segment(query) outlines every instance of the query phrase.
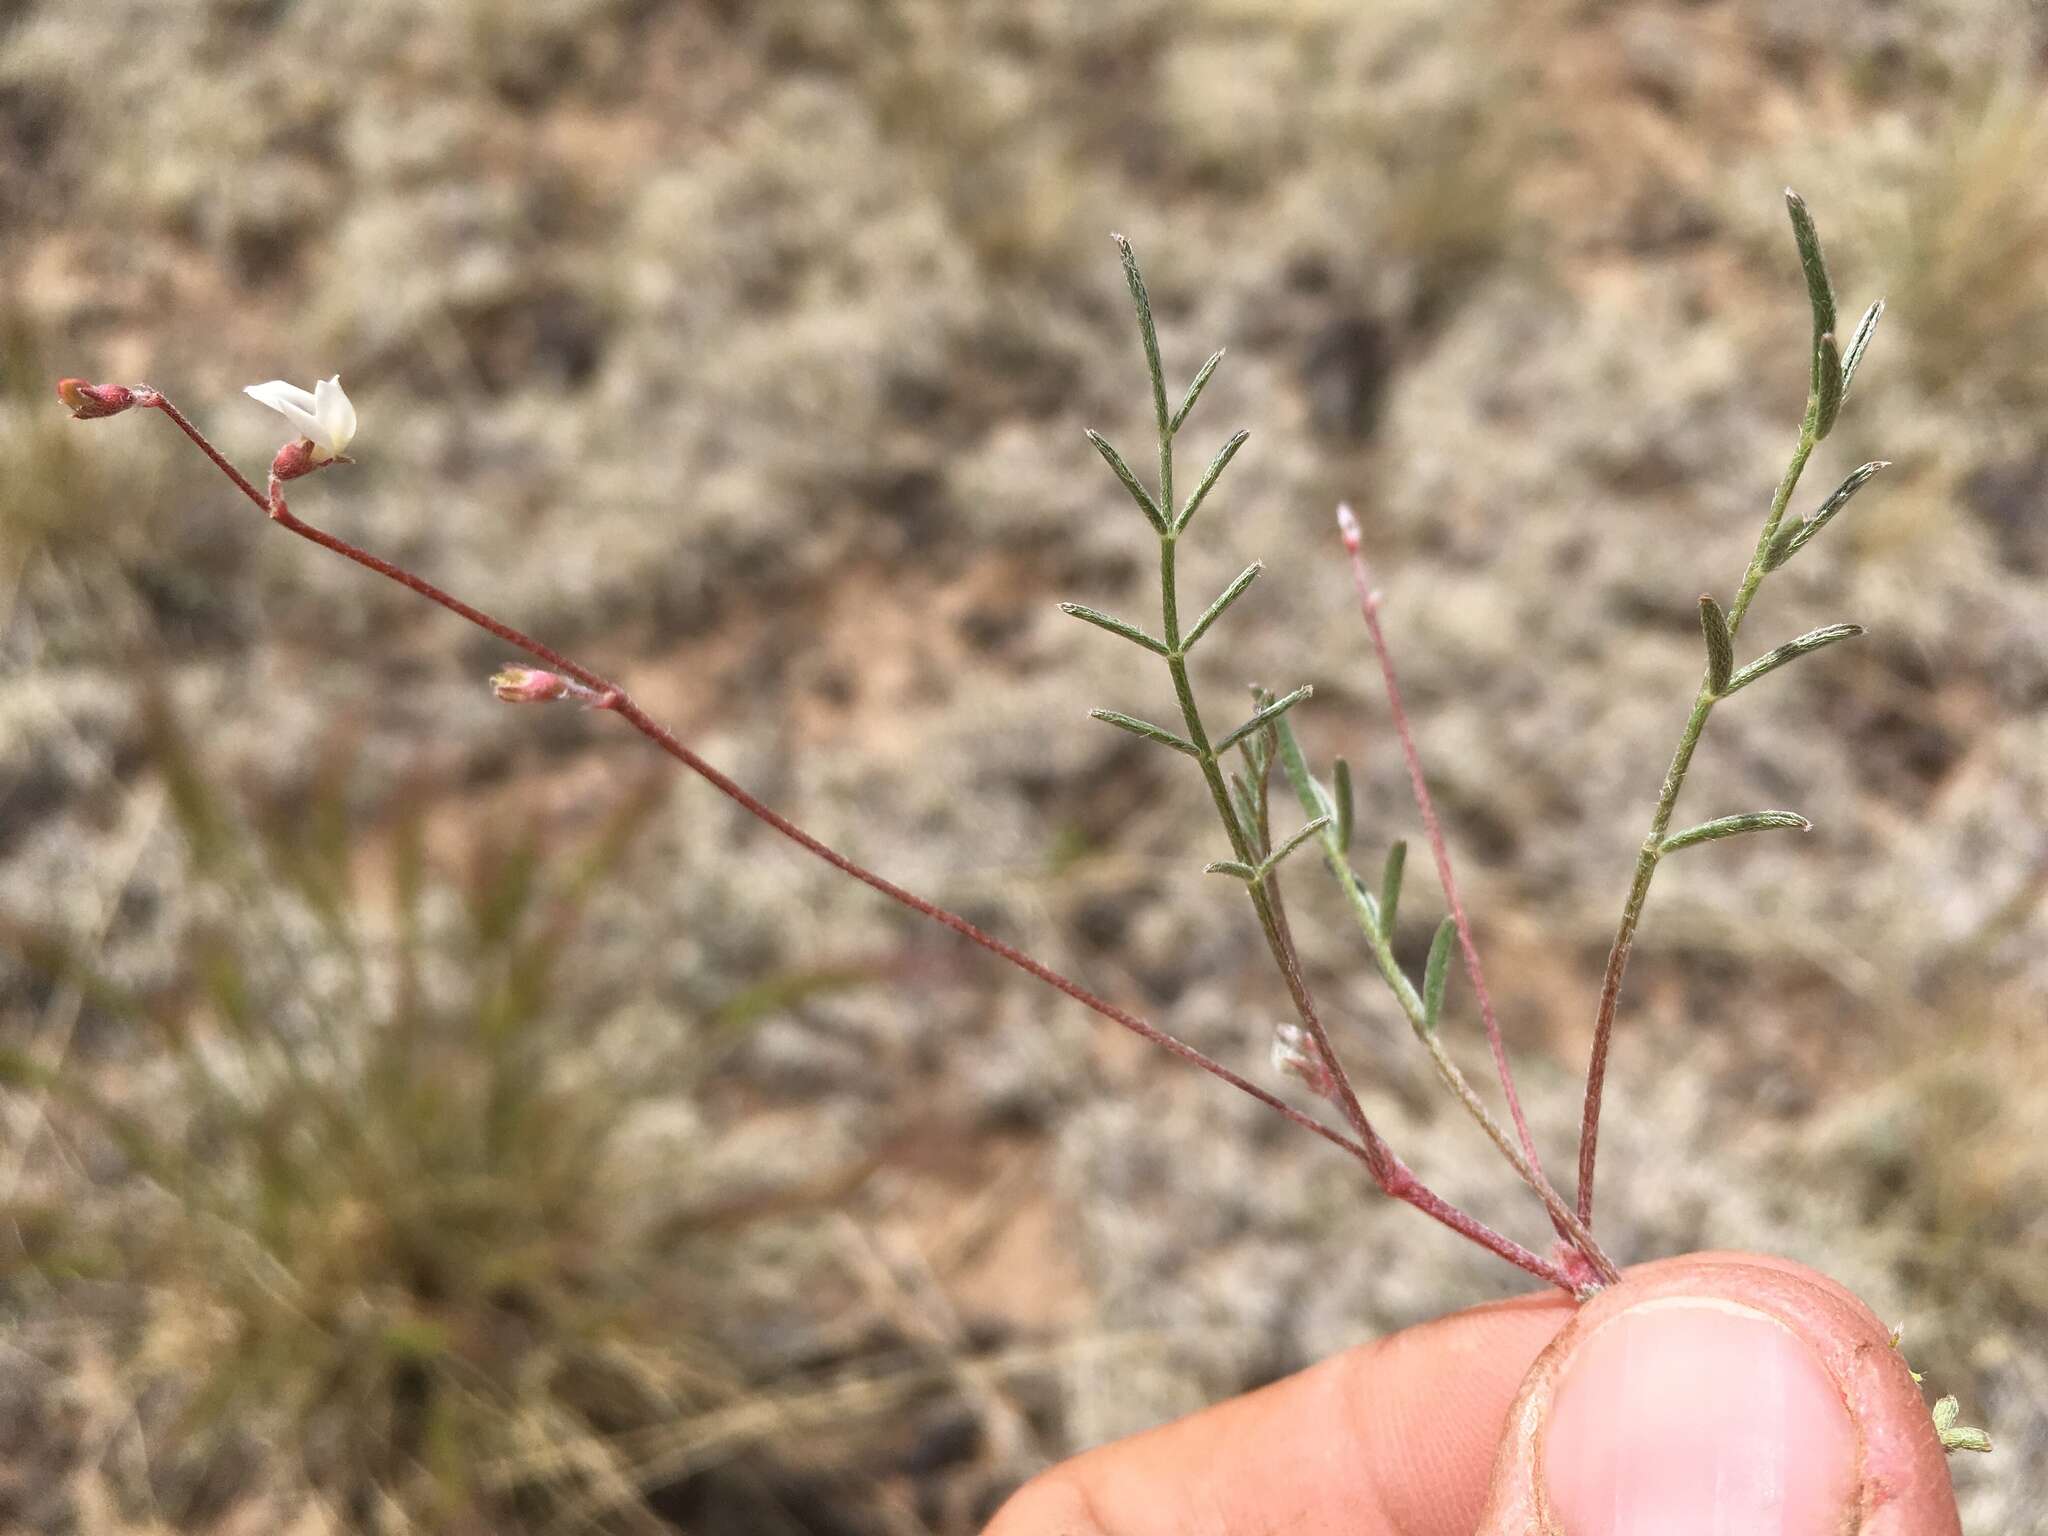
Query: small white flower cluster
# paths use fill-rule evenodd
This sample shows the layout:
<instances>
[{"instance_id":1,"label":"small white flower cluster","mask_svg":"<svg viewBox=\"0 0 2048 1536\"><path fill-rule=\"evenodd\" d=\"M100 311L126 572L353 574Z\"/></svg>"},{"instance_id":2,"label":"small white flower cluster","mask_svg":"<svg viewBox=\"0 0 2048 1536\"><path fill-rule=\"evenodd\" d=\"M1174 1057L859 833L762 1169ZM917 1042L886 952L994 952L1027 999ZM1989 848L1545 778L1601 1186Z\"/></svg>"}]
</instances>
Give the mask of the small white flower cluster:
<instances>
[{"instance_id":1,"label":"small white flower cluster","mask_svg":"<svg viewBox=\"0 0 2048 1536\"><path fill-rule=\"evenodd\" d=\"M1270 1059L1275 1070L1298 1079L1319 1097L1335 1100L1337 1092L1335 1080L1307 1030L1290 1021L1275 1025Z\"/></svg>"}]
</instances>

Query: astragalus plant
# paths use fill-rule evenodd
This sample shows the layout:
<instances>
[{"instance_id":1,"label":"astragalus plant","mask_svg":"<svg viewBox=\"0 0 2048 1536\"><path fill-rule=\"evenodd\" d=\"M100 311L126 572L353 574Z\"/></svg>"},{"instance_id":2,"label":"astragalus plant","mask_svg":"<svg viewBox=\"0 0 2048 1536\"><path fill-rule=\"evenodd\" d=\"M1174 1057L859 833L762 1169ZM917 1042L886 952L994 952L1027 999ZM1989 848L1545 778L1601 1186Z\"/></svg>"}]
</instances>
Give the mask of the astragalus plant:
<instances>
[{"instance_id":1,"label":"astragalus plant","mask_svg":"<svg viewBox=\"0 0 2048 1536\"><path fill-rule=\"evenodd\" d=\"M1376 1186L1536 1277L1583 1301L1619 1279L1619 1261L1602 1246L1594 1218L1595 1169L1605 1081L1627 966L1657 871L1671 857L1714 858L1710 845L1755 833L1809 829L1796 809L1740 808L1688 824L1677 817L1689 770L1715 712L1778 671L1861 633L1855 624L1831 623L1743 655L1752 608L1768 577L1808 549L1884 466L1863 464L1805 514L1793 509L1809 459L1839 421L1884 308L1880 301L1844 325L1806 205L1786 194L1811 312L1807 405L1747 563L1728 586L1698 596L1702 676L1652 806L1597 994L1573 1191L1553 1182L1522 1109L1476 945L1382 631L1356 519L1340 508L1337 527L1356 577L1364 629L1380 670L1445 911L1419 976L1404 969L1393 945L1394 920L1408 886L1406 845L1396 838L1362 875L1349 772L1340 759L1323 778L1305 759L1289 718L1312 697L1310 685L1255 691L1244 714L1225 725L1215 703L1198 697L1188 665L1196 646L1218 644L1233 606L1261 573L1255 563L1206 603L1183 602L1176 555L1211 506L1246 433L1228 436L1182 496L1176 449L1223 354L1214 354L1182 392L1168 388L1144 279L1128 242L1117 241L1138 324L1156 434L1156 472L1148 476L1100 434L1089 435L1157 542L1159 613L1143 622L1068 603L1065 611L1157 660L1172 693L1166 724L1099 709L1096 719L1192 761L1215 812L1218 836L1208 873L1240 884L1295 1015L1269 1043L1274 1066L1306 1087L1306 1108L1125 1010L996 936L832 849L734 781L655 720L621 686L415 574L304 521L287 505L286 484L344 460L356 419L336 380L311 393L272 383L250 391L289 416L304 434L283 447L262 490L241 474L159 390L65 380L58 393L81 419L141 409L165 414L273 524L409 588L490 633L538 665L512 665L492 679L500 698L527 703L567 700L615 716L774 830L839 870L1232 1086L1351 1156ZM1327 1028L1299 961L1282 887L1306 855L1317 855L1354 917L1369 961L1385 981L1439 1078L1537 1199L1554 1236L1541 1251L1491 1228L1429 1189L1380 1133ZM1497 1115L1458 1062L1448 999L1453 965L1466 976L1505 1116ZM1975 1444L1944 1405L1942 1435L1949 1446Z\"/></svg>"}]
</instances>

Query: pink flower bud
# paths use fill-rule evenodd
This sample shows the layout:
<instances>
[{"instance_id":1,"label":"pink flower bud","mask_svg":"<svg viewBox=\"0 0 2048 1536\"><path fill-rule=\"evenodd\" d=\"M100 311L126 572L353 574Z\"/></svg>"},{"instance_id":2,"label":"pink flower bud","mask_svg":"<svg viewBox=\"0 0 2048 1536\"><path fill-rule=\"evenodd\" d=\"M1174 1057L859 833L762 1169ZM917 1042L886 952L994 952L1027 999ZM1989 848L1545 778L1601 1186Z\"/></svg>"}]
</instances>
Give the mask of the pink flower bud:
<instances>
[{"instance_id":1,"label":"pink flower bud","mask_svg":"<svg viewBox=\"0 0 2048 1536\"><path fill-rule=\"evenodd\" d=\"M507 702L521 703L544 702L568 696L573 690L573 684L554 673L512 665L503 669L492 677L491 686L496 697Z\"/></svg>"},{"instance_id":2,"label":"pink flower bud","mask_svg":"<svg viewBox=\"0 0 2048 1536\"><path fill-rule=\"evenodd\" d=\"M72 413L75 419L88 420L116 415L131 408L137 401L136 391L120 385L95 385L76 378L66 378L57 383L56 392L59 399Z\"/></svg>"},{"instance_id":3,"label":"pink flower bud","mask_svg":"<svg viewBox=\"0 0 2048 1536\"><path fill-rule=\"evenodd\" d=\"M298 478L332 460L316 460L314 444L304 439L298 439L284 445L274 458L270 472L277 481L286 481Z\"/></svg>"}]
</instances>

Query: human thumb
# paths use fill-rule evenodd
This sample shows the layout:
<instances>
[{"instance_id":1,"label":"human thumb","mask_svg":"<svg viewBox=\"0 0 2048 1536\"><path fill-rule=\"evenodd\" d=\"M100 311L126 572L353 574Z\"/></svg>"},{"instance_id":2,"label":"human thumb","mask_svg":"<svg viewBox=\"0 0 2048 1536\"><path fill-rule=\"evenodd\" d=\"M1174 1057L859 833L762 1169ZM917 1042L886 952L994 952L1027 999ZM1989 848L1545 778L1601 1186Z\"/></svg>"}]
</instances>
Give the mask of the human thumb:
<instances>
[{"instance_id":1,"label":"human thumb","mask_svg":"<svg viewBox=\"0 0 2048 1536\"><path fill-rule=\"evenodd\" d=\"M1643 1266L1584 1305L1537 1360L1512 1408L1478 1536L1652 1536L1956 1536L1961 1529L1940 1440L1917 1385L1883 1325L1843 1287L1804 1267L1748 1255L1704 1254Z\"/></svg>"}]
</instances>

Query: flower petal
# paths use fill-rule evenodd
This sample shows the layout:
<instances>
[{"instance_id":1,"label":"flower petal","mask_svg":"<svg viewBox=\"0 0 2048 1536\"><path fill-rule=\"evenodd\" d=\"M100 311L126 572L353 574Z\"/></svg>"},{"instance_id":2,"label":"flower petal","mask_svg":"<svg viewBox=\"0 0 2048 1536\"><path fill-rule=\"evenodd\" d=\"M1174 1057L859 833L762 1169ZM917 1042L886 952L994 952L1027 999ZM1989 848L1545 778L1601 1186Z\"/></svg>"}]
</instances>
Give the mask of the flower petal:
<instances>
[{"instance_id":1,"label":"flower petal","mask_svg":"<svg viewBox=\"0 0 2048 1536\"><path fill-rule=\"evenodd\" d=\"M318 440L326 435L315 414L315 396L280 379L264 383L245 387L246 394L283 415L301 435Z\"/></svg>"},{"instance_id":2,"label":"flower petal","mask_svg":"<svg viewBox=\"0 0 2048 1536\"><path fill-rule=\"evenodd\" d=\"M315 388L315 413L325 432L323 445L336 455L344 453L357 430L357 416L352 403L340 386L337 376L318 382Z\"/></svg>"},{"instance_id":3,"label":"flower petal","mask_svg":"<svg viewBox=\"0 0 2048 1536\"><path fill-rule=\"evenodd\" d=\"M281 402L288 401L309 413L315 409L315 398L313 394L283 380L273 380L264 383L246 386L244 393L273 409L281 409Z\"/></svg>"}]
</instances>

